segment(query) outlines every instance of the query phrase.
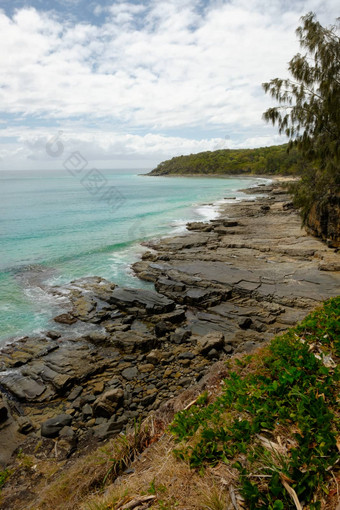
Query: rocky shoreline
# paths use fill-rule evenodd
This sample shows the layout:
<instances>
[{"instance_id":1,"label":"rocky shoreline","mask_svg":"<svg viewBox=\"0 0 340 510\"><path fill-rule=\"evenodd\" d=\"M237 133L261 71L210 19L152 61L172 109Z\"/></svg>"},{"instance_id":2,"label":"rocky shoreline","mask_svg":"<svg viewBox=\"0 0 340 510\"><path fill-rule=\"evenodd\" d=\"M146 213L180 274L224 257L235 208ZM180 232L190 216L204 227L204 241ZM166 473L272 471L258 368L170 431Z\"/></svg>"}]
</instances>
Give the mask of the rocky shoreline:
<instances>
[{"instance_id":1,"label":"rocky shoreline","mask_svg":"<svg viewBox=\"0 0 340 510\"><path fill-rule=\"evenodd\" d=\"M212 365L236 353L249 351L297 322L321 301L340 293L340 255L323 243L306 233L285 189L276 183L249 190L250 194L259 193L259 199L224 205L219 218L206 223L188 223L188 232L180 236L145 243L149 249L133 267L137 277L154 283L156 291L122 288L99 277L84 278L73 282L66 289L69 301L69 308L54 319L56 328L38 337L26 337L0 349L0 465L4 467L18 451L31 452L42 458L52 457L62 461L94 444L117 434L134 420L145 417L185 389L201 380ZM55 289L56 294L66 290Z\"/></svg>"}]
</instances>

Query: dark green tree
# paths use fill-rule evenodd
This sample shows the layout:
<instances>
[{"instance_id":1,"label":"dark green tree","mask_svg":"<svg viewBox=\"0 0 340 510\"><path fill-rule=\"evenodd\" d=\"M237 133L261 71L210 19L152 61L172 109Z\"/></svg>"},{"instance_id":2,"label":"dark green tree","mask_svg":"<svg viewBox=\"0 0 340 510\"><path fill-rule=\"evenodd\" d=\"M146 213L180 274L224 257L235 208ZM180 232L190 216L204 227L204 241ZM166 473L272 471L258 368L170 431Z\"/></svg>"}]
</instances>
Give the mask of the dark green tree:
<instances>
[{"instance_id":1,"label":"dark green tree","mask_svg":"<svg viewBox=\"0 0 340 510\"><path fill-rule=\"evenodd\" d=\"M314 13L309 13L301 18L302 24L296 31L300 41L300 46L306 53L295 55L289 63L289 70L293 78L284 79L276 78L263 85L264 90L277 100L279 105L268 109L263 116L265 120L277 125L280 133L285 133L289 138L288 150L295 146L305 161L305 172L299 184L295 186L296 204L302 208L303 217L305 221L314 201L326 202L330 194L338 194L340 185L340 60L339 17L336 25L325 28L317 21Z\"/></svg>"}]
</instances>

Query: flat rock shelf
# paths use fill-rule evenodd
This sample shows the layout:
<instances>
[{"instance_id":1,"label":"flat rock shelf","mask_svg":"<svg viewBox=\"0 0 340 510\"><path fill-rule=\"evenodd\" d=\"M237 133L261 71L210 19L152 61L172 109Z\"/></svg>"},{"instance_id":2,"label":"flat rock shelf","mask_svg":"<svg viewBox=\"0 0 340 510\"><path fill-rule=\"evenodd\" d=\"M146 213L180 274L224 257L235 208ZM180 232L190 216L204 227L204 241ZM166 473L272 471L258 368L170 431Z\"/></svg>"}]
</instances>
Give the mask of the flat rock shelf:
<instances>
[{"instance_id":1,"label":"flat rock shelf","mask_svg":"<svg viewBox=\"0 0 340 510\"><path fill-rule=\"evenodd\" d=\"M37 337L26 337L3 347L0 354L0 465L5 466L20 447L25 452L34 451L36 456L57 458L62 461L70 456L117 434L133 421L161 407L188 387L197 384L217 361L221 362L235 353L248 352L301 319L321 301L340 293L340 256L326 244L306 233L285 189L275 183L249 190L260 194L258 199L223 205L219 219L208 222L188 224L188 232L181 236L145 243L149 249L133 267L137 277L154 283L155 291L122 288L99 277L83 278L53 292L69 296L69 304L65 311L54 319L53 329Z\"/></svg>"}]
</instances>

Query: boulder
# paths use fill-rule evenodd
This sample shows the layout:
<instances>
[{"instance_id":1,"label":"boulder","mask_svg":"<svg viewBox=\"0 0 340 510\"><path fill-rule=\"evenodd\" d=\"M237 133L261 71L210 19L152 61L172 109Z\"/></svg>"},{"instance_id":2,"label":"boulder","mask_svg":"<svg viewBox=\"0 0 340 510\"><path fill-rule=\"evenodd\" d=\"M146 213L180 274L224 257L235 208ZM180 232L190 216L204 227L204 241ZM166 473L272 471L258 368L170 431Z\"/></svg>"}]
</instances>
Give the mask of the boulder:
<instances>
[{"instance_id":1,"label":"boulder","mask_svg":"<svg viewBox=\"0 0 340 510\"><path fill-rule=\"evenodd\" d=\"M170 337L170 341L173 343L177 344L181 344L185 342L191 335L191 331L189 331L183 328L177 328L175 332L171 333Z\"/></svg>"},{"instance_id":2,"label":"boulder","mask_svg":"<svg viewBox=\"0 0 340 510\"><path fill-rule=\"evenodd\" d=\"M93 413L95 417L111 417L115 412L118 407L120 407L123 402L124 396L124 391L120 388L116 388L107 391L103 394L94 402L93 407Z\"/></svg>"},{"instance_id":3,"label":"boulder","mask_svg":"<svg viewBox=\"0 0 340 510\"><path fill-rule=\"evenodd\" d=\"M58 436L63 427L68 426L72 423L72 417L67 414L61 414L53 418L49 419L42 423L41 428L41 436L49 438L53 438Z\"/></svg>"},{"instance_id":4,"label":"boulder","mask_svg":"<svg viewBox=\"0 0 340 510\"><path fill-rule=\"evenodd\" d=\"M65 313L58 316L54 317L54 321L60 323L70 325L71 325L78 321L77 320L74 316L69 313Z\"/></svg>"},{"instance_id":5,"label":"boulder","mask_svg":"<svg viewBox=\"0 0 340 510\"><path fill-rule=\"evenodd\" d=\"M224 344L224 337L223 333L215 331L208 334L202 337L197 339L197 346L200 353L204 355L209 353L213 348L217 351L223 348Z\"/></svg>"},{"instance_id":6,"label":"boulder","mask_svg":"<svg viewBox=\"0 0 340 510\"><path fill-rule=\"evenodd\" d=\"M116 332L111 339L111 344L115 347L128 354L136 352L147 352L151 350L157 344L157 339L151 335L147 335L143 334L133 331L128 331L126 332Z\"/></svg>"}]
</instances>

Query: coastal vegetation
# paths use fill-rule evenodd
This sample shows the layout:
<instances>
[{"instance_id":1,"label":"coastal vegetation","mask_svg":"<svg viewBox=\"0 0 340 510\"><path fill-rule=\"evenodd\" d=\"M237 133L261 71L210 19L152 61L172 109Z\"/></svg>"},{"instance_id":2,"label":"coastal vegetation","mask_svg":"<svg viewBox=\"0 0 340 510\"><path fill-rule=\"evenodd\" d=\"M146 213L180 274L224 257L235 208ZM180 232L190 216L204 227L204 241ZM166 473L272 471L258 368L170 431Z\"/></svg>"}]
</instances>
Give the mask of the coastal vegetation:
<instances>
[{"instance_id":1,"label":"coastal vegetation","mask_svg":"<svg viewBox=\"0 0 340 510\"><path fill-rule=\"evenodd\" d=\"M337 497L337 465L340 447L338 434L340 419L338 400L340 385L338 360L340 356L340 297L328 300L296 326L272 340L269 344L251 355L240 355L229 360L227 377L186 405L166 424L151 416L144 424L135 426L127 435L121 434L94 452L77 460L60 474L53 476L53 462L35 460L31 464L19 467L19 473L13 471L3 484L23 475L35 477L40 472L37 499L29 508L41 509L64 508L62 509L110 510L134 508L146 501L154 508L160 510L179 508L224 510L234 501L238 508L279 510L300 508L319 509L335 508ZM41 469L51 472L44 487ZM119 483L112 484L124 471L125 474Z\"/></svg>"},{"instance_id":2,"label":"coastal vegetation","mask_svg":"<svg viewBox=\"0 0 340 510\"><path fill-rule=\"evenodd\" d=\"M297 150L292 150L288 153L288 144L266 147L251 149L224 149L213 151L209 151L183 156L179 156L163 162L158 165L149 175L159 175L212 174L223 175L256 174L275 174L294 175L302 172L302 159L298 154Z\"/></svg>"},{"instance_id":3,"label":"coastal vegetation","mask_svg":"<svg viewBox=\"0 0 340 510\"><path fill-rule=\"evenodd\" d=\"M217 399L207 405L205 397L189 410L178 413L169 429L181 445L175 449L176 456L203 472L206 466L216 466L220 461L238 471L240 491L250 509L294 509L298 500L312 510L320 509L322 500L327 492L327 481L339 458L339 447L337 433L340 418L337 403L339 392L339 368L335 362L340 357L340 326L338 320L340 313L340 297L327 301L323 308L311 314L299 325L273 340L268 347L254 355L232 360L229 365L230 371L224 382L222 393Z\"/></svg>"},{"instance_id":4,"label":"coastal vegetation","mask_svg":"<svg viewBox=\"0 0 340 510\"><path fill-rule=\"evenodd\" d=\"M278 126L279 132L286 134L289 139L288 150L297 149L305 164L303 168L302 179L292 187L295 198L295 203L301 208L303 219L307 224L315 222L313 207L317 209L316 214L326 225L330 207L337 207L337 220L339 225L340 203L340 58L339 17L336 25L326 28L317 21L313 13L309 13L302 18L302 24L297 30L301 48L307 53L295 55L289 63L288 68L292 78L284 79L276 78L263 85L264 89L278 102L278 106L270 108L264 113L264 119ZM339 238L339 229L335 234Z\"/></svg>"}]
</instances>

